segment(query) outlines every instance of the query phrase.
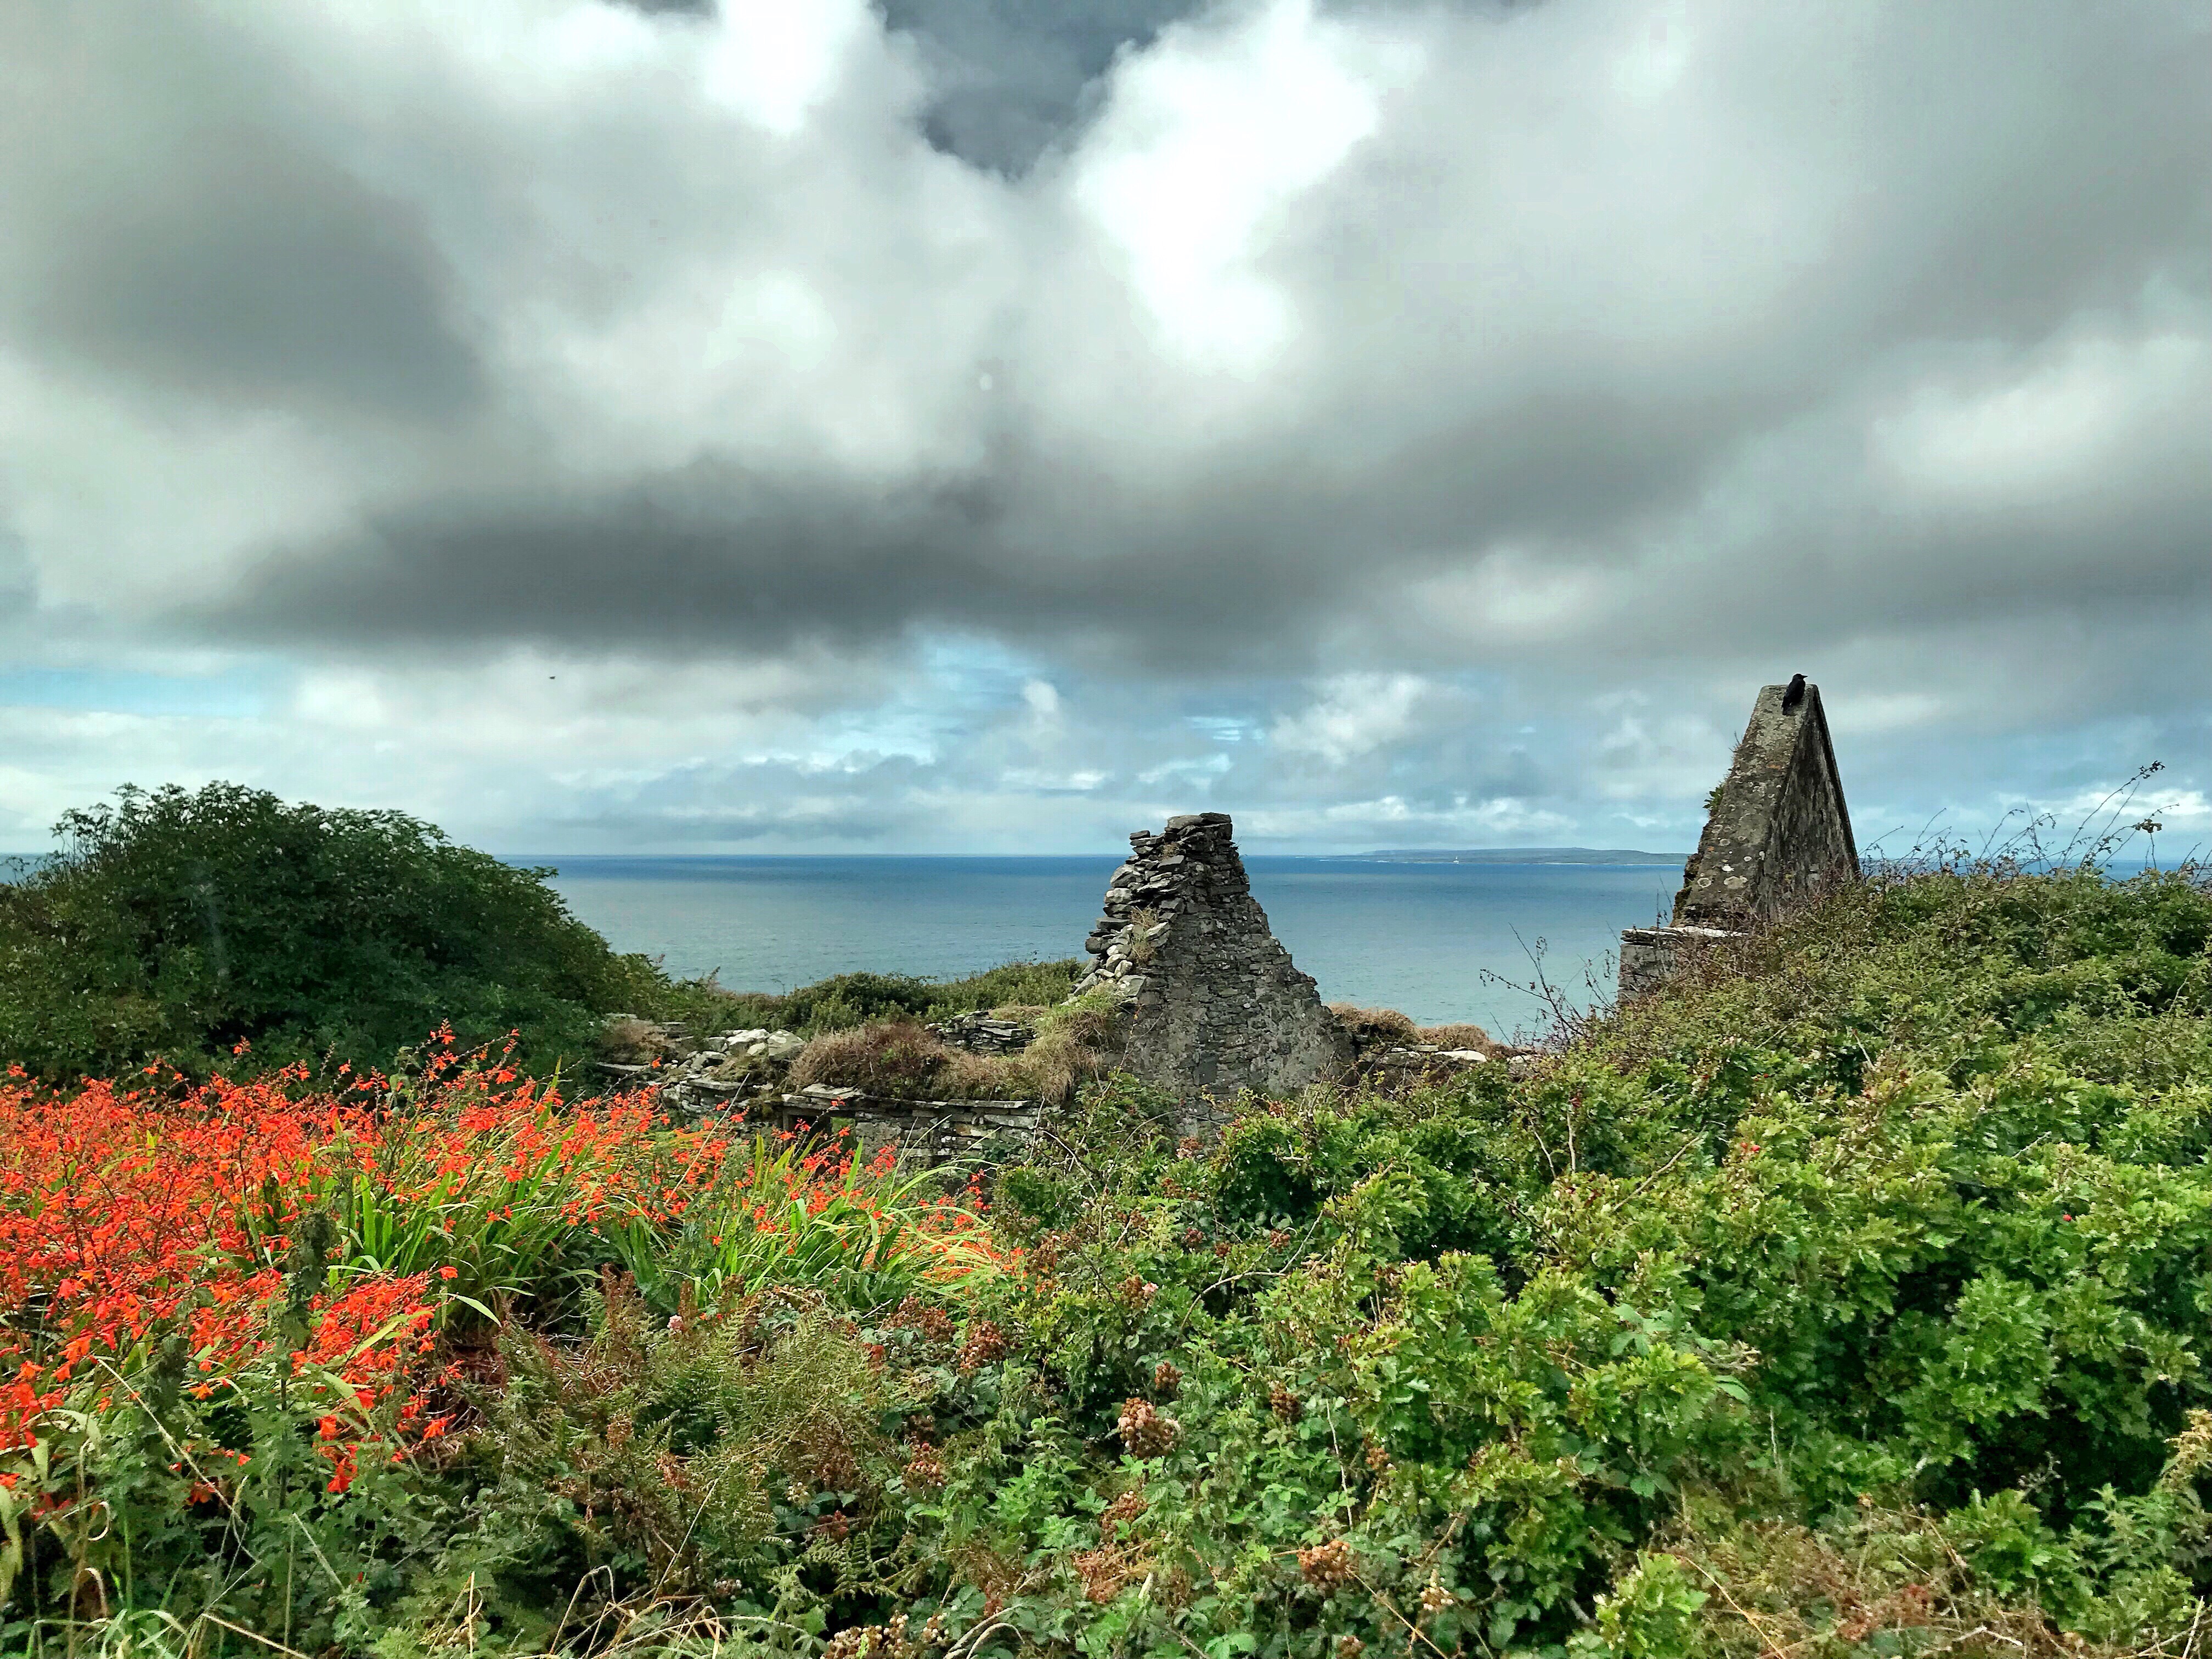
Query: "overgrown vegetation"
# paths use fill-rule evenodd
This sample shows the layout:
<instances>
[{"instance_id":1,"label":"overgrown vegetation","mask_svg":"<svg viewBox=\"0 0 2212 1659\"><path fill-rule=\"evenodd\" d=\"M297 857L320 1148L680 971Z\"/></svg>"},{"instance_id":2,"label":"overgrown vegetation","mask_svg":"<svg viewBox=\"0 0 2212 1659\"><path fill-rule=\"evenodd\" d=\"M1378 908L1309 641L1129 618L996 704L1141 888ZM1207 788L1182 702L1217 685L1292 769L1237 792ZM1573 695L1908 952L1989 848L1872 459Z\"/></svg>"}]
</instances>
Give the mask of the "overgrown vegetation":
<instances>
[{"instance_id":1,"label":"overgrown vegetation","mask_svg":"<svg viewBox=\"0 0 2212 1659\"><path fill-rule=\"evenodd\" d=\"M1021 1099L1059 1108L1071 1100L1080 1085L1103 1075L1109 1067L1118 1027L1115 1005L1106 994L1096 993L1050 1007L1010 1006L994 1011L1031 1025L1036 1037L1024 1049L1008 1054L980 1054L953 1048L911 1020L881 1021L822 1034L811 1040L793 1066L790 1078L795 1087L823 1083L896 1099Z\"/></svg>"},{"instance_id":2,"label":"overgrown vegetation","mask_svg":"<svg viewBox=\"0 0 2212 1659\"><path fill-rule=\"evenodd\" d=\"M1370 1008L1342 1002L1328 1006L1362 1048L1374 1044L1421 1043L1448 1049L1471 1049L1490 1054L1507 1052L1482 1026L1463 1022L1423 1027L1399 1011L1384 1008Z\"/></svg>"},{"instance_id":3,"label":"overgrown vegetation","mask_svg":"<svg viewBox=\"0 0 2212 1659\"><path fill-rule=\"evenodd\" d=\"M176 1255L173 1288L111 1330L83 1284L71 1217L106 1212L59 1176L227 1119L188 1093L102 1152L24 1167L24 1127L66 1135L109 1095L16 1091L5 1148L4 1328L30 1372L1 1481L15 1577L0 1644L11 1652L786 1654L843 1659L975 1659L993 1653L1324 1659L1521 1654L1555 1659L2198 1653L2211 1631L2212 1381L2203 1355L2212 1270L2212 892L2200 876L1952 869L1874 880L1838 893L1657 1000L1588 1023L1522 1076L1496 1064L1401 1100L1328 1091L1244 1105L1218 1146L1181 1139L1171 1104L1117 1077L1089 1083L1031 1158L995 1172L987 1228L930 1221L930 1189L839 1164L765 1182L740 1135L697 1177L665 1174L698 1142L639 1118L592 1152L644 1196L584 1164L540 1201L506 1128L470 1139L474 1112L520 1082L409 1084L392 1160L426 1147L421 1174L382 1187L366 1120L346 1156L241 1161L201 1256ZM381 1273L420 1285L367 1400L333 1413L298 1352L344 1358L331 1310ZM570 1107L527 1119L558 1145Z\"/></svg>"},{"instance_id":4,"label":"overgrown vegetation","mask_svg":"<svg viewBox=\"0 0 2212 1659\"><path fill-rule=\"evenodd\" d=\"M709 981L675 981L647 957L619 953L568 910L544 869L519 867L448 841L437 828L398 812L327 809L217 782L196 791L119 789L113 802L68 812L56 826L61 853L20 866L0 886L0 1058L52 1083L119 1074L157 1060L195 1075L260 1073L304 1060L391 1067L441 1024L470 1045L517 1035L519 1063L542 1072L600 1053L606 1015L625 1013L713 1030L769 1025L811 1035L1013 1005L1054 1005L1067 997L1082 962L1013 963L952 981L865 973L843 974L781 995L732 992Z\"/></svg>"},{"instance_id":5,"label":"overgrown vegetation","mask_svg":"<svg viewBox=\"0 0 2212 1659\"><path fill-rule=\"evenodd\" d=\"M924 1024L961 1013L1007 1007L1041 1008L1065 1001L1086 964L1081 958L1051 962L1014 962L959 979L943 981L863 972L839 975L782 994L732 993L724 1016L744 1026L791 1030L806 1036L854 1030L870 1024Z\"/></svg>"},{"instance_id":6,"label":"overgrown vegetation","mask_svg":"<svg viewBox=\"0 0 2212 1659\"><path fill-rule=\"evenodd\" d=\"M643 957L618 955L568 910L539 870L520 869L450 842L435 828L398 812L329 810L220 782L198 790L119 791L114 803L67 813L57 827L64 850L0 884L0 1055L52 1082L125 1073L157 1059L205 1077L245 1044L244 1067L256 1070L331 1054L361 1066L386 1066L442 1023L473 1044L519 1031L524 1062L545 1068L589 1051L600 1015L623 1010L679 1018L715 1000L712 987L678 987Z\"/></svg>"}]
</instances>

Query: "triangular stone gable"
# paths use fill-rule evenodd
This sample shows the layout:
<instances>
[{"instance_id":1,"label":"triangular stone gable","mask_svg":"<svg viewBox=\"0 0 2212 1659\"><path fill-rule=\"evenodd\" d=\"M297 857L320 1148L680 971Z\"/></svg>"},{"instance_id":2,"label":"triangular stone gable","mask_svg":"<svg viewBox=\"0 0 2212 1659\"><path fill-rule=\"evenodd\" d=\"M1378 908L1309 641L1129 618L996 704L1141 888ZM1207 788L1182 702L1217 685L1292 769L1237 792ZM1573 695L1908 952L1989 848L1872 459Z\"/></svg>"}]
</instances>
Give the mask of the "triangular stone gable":
<instances>
[{"instance_id":1,"label":"triangular stone gable","mask_svg":"<svg viewBox=\"0 0 2212 1659\"><path fill-rule=\"evenodd\" d=\"M1109 880L1102 917L1085 942L1094 964L1075 989L1109 988L1126 1004L1127 1021L1121 1065L1135 1075L1189 1100L1204 1094L1224 1098L1243 1089L1279 1095L1348 1071L1354 1056L1351 1036L1322 1002L1312 978L1297 970L1254 898L1225 813L1201 813L1170 818L1161 833L1133 833L1132 856Z\"/></svg>"},{"instance_id":2,"label":"triangular stone gable","mask_svg":"<svg viewBox=\"0 0 2212 1659\"><path fill-rule=\"evenodd\" d=\"M1697 852L1688 863L1674 910L1674 927L1738 929L1781 914L1795 904L1860 872L1855 843L1818 687L1805 683L1801 698L1792 701L1786 685L1764 686L1711 809Z\"/></svg>"}]
</instances>

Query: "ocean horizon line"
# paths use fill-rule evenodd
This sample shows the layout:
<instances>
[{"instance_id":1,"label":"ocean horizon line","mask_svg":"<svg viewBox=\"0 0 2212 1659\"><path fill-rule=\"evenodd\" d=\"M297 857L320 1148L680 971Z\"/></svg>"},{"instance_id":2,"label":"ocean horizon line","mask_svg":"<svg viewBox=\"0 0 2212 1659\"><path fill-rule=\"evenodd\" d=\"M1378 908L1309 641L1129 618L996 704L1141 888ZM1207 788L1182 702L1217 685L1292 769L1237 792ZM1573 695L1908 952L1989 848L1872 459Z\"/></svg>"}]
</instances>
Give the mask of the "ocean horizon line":
<instances>
[{"instance_id":1,"label":"ocean horizon line","mask_svg":"<svg viewBox=\"0 0 2212 1659\"><path fill-rule=\"evenodd\" d=\"M1340 862L1574 865L1605 867L1680 865L1691 854L1616 848L1390 848L1345 853L1243 851L1246 861L1282 860ZM1127 854L1116 849L1038 853L985 852L975 853L873 851L750 852L592 851L589 852L496 851L492 855L509 862L550 860L916 860L1031 861L1079 860L1120 860Z\"/></svg>"}]
</instances>

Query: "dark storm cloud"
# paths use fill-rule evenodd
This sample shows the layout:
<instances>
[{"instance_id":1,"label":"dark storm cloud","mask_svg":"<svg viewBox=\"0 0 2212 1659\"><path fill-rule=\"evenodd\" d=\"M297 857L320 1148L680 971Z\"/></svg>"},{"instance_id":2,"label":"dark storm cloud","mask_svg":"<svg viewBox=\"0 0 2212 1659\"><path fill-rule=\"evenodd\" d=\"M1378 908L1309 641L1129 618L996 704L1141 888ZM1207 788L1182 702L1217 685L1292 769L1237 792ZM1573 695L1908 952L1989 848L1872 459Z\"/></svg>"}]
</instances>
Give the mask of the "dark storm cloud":
<instances>
[{"instance_id":1,"label":"dark storm cloud","mask_svg":"<svg viewBox=\"0 0 2212 1659\"><path fill-rule=\"evenodd\" d=\"M492 637L605 647L663 643L678 650L763 651L815 639L864 643L898 631L919 616L968 606L990 583L979 544L988 532L986 503L957 492L908 492L878 502L847 492L806 494L775 481L731 477L724 468L703 465L601 496L556 493L504 502L420 506L379 517L359 534L300 556L277 557L250 574L241 595L202 618L247 636L265 629L368 639L442 641Z\"/></svg>"},{"instance_id":2,"label":"dark storm cloud","mask_svg":"<svg viewBox=\"0 0 2212 1659\"><path fill-rule=\"evenodd\" d=\"M2212 281L2212 194L2198 161L2206 33L2172 7L2100 18L2054 8L2031 28L2011 7L1843 9L1821 23L1769 8L1719 11L1686 67L1637 59L1648 38L1590 7L1551 6L1524 15L1432 14L1410 33L1424 58L1320 183L1278 208L1249 268L1297 322L1282 349L1241 374L1281 388L1199 416L1218 372L1163 352L1145 271L1188 257L1172 231L1134 248L1123 276L1103 245L987 192L1015 228L964 258L1004 286L969 360L995 386L916 419L975 435L960 465L915 461L896 479L739 461L747 435L698 427L692 465L582 489L555 477L386 499L356 532L276 544L203 621L355 641L471 636L557 644L772 649L798 639L874 640L933 623L982 629L1045 647L1221 669L1298 670L1346 638L1446 665L1473 647L1511 659L1583 643L1689 653L1754 629L1780 639L2062 609L2121 615L2191 599L2191 574L2210 500L2203 307L2148 301ZM933 327L932 283L957 267L877 266L793 210L732 229L734 266L815 272L835 341L877 338L872 357L773 388L834 410L884 394L840 381L925 349L876 313ZM1031 57L1090 77L1169 14L917 1L890 16L940 44L969 40L1018 84ZM1101 166L1143 155L1169 118L1204 129L1206 76L1254 51L1219 17L1155 48L1179 53L1175 106L1086 129L1083 156ZM1972 487L1976 467L2022 468L2094 439L2106 446L2068 489ZM1406 604L1407 583L1499 579L1456 610ZM1172 301L1236 325L1252 307L1178 276ZM1264 136L1236 133L1221 164L1270 171ZM894 177L859 138L845 177L879 189ZM1164 164L1150 186L1172 216L1176 191L1206 178ZM784 197L811 207L828 175L793 174ZM648 264L610 260L649 298ZM954 349L928 370L944 381L964 372ZM640 359L631 377L692 370Z\"/></svg>"},{"instance_id":3,"label":"dark storm cloud","mask_svg":"<svg viewBox=\"0 0 2212 1659\"><path fill-rule=\"evenodd\" d=\"M187 627L246 640L270 632L375 651L398 641L501 641L558 648L775 651L823 640L863 647L923 625L975 629L1098 663L1139 662L1203 679L1243 672L1304 672L1331 629L1365 622L1417 638L1400 607L1399 584L1464 564L1467 547L1502 537L1542 536L1564 562L1622 520L1686 506L1727 429L1647 419L1602 398L1527 398L1508 412L1482 412L1346 481L1317 453L1223 454L1203 475L1156 489L1009 436L972 475L882 491L708 461L597 493L556 486L520 495L464 495L377 514L362 531L326 543L276 550L246 571L235 589L195 604L177 618Z\"/></svg>"},{"instance_id":4,"label":"dark storm cloud","mask_svg":"<svg viewBox=\"0 0 2212 1659\"><path fill-rule=\"evenodd\" d=\"M887 27L913 40L929 67L933 90L922 114L923 130L933 146L976 166L1010 174L1024 173L1050 148L1065 141L1097 101L1098 81L1121 52L1148 45L1164 25L1204 9L1204 0L876 0ZM613 0L648 15L706 18L717 13L715 0Z\"/></svg>"},{"instance_id":5,"label":"dark storm cloud","mask_svg":"<svg viewBox=\"0 0 2212 1659\"><path fill-rule=\"evenodd\" d=\"M410 204L372 191L315 146L251 41L219 24L154 9L125 16L30 3L0 26L0 48L15 60L0 112L0 178L9 188L8 246L0 251L0 316L14 313L10 335L57 365L82 364L185 398L333 405L406 419L448 419L482 391L481 368L455 318L445 264Z\"/></svg>"},{"instance_id":6,"label":"dark storm cloud","mask_svg":"<svg viewBox=\"0 0 2212 1659\"><path fill-rule=\"evenodd\" d=\"M163 179L76 179L56 236L40 249L22 307L42 350L79 356L137 380L155 380L197 398L326 401L389 416L443 420L465 410L482 388L471 349L449 324L438 258L405 206L378 198L316 157L286 152L281 135L234 129L199 135L191 173Z\"/></svg>"},{"instance_id":7,"label":"dark storm cloud","mask_svg":"<svg viewBox=\"0 0 2212 1659\"><path fill-rule=\"evenodd\" d=\"M249 571L238 591L180 612L175 620L201 631L247 641L273 633L379 651L401 641L502 641L592 651L659 649L681 653L777 652L817 641L863 647L932 623L1153 661L1200 678L1310 656L1305 621L1324 580L1340 591L1352 579L1310 559L1304 544L1255 535L1246 522L1223 526L1237 546L1197 531L1171 538L1150 526L1114 542L1110 556L1060 523L1016 525L991 483L973 483L871 496L848 489L811 489L703 462L680 472L597 496L544 491L528 499L419 506L375 519L364 531L334 544L274 556Z\"/></svg>"}]
</instances>

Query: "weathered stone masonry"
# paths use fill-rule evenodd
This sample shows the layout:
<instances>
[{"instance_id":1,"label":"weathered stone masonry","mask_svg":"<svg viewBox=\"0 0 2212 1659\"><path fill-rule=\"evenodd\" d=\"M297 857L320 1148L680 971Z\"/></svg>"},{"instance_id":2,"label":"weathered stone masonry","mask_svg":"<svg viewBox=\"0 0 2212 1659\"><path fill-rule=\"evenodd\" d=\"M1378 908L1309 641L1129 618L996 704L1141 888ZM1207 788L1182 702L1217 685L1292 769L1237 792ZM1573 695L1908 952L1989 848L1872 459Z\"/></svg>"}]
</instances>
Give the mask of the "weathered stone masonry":
<instances>
[{"instance_id":1,"label":"weathered stone masonry","mask_svg":"<svg viewBox=\"0 0 2212 1659\"><path fill-rule=\"evenodd\" d=\"M1741 933L1860 872L1855 843L1818 688L1800 680L1763 688L1709 814L1698 850L1686 865L1668 927L1627 930L1621 937L1619 994L1624 1000L1656 990L1696 952Z\"/></svg>"},{"instance_id":2,"label":"weathered stone masonry","mask_svg":"<svg viewBox=\"0 0 2212 1659\"><path fill-rule=\"evenodd\" d=\"M1252 896L1227 814L1201 813L1170 818L1162 832L1132 835L1133 856L1111 878L1100 920L1085 942L1094 963L1076 993L1108 988L1128 1004L1128 1023L1121 1066L1139 1078L1182 1095L1225 1097L1243 1089L1280 1094L1344 1073L1355 1058L1351 1036L1322 1003L1313 980L1297 969Z\"/></svg>"},{"instance_id":3,"label":"weathered stone masonry","mask_svg":"<svg viewBox=\"0 0 2212 1659\"><path fill-rule=\"evenodd\" d=\"M1672 919L1677 927L1741 928L1782 914L1796 903L1859 873L1853 836L1818 688L1806 684L1795 707L1788 707L1787 687L1764 687L1711 811L1697 852L1688 862Z\"/></svg>"}]
</instances>

